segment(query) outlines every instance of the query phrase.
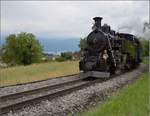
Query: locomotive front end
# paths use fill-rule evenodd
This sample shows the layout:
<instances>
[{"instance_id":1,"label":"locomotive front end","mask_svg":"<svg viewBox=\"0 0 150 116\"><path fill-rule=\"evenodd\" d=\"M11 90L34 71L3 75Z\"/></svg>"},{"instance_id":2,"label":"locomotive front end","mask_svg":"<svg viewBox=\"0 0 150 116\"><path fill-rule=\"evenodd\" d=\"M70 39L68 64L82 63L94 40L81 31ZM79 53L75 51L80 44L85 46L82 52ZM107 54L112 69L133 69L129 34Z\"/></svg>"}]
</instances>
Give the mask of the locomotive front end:
<instances>
[{"instance_id":1,"label":"locomotive front end","mask_svg":"<svg viewBox=\"0 0 150 116\"><path fill-rule=\"evenodd\" d=\"M105 33L101 30L101 22L102 18L100 17L97 17L93 18L95 22L94 26L92 27L93 31L87 36L86 40L87 44L87 48L86 48L82 51L83 55L82 53L82 58L79 64L80 70L81 71L85 72L84 73L88 72L88 75L92 73L94 72L92 71L98 71L98 73L103 72L107 70L104 65L105 64L106 64L104 60L106 60L108 58L107 52L106 48L107 50L107 41ZM105 54L105 57L107 54L107 57L103 58L104 54ZM102 74L105 76L107 75Z\"/></svg>"}]
</instances>

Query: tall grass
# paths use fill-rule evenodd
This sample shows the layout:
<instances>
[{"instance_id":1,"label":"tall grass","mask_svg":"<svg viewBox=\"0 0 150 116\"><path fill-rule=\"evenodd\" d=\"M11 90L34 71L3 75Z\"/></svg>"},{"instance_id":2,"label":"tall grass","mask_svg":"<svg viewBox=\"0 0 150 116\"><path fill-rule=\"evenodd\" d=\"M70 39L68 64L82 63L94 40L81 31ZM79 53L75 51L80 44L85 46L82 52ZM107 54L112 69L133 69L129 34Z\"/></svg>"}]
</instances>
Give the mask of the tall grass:
<instances>
[{"instance_id":1,"label":"tall grass","mask_svg":"<svg viewBox=\"0 0 150 116\"><path fill-rule=\"evenodd\" d=\"M41 80L58 76L61 76L71 74L77 73L79 72L78 65L78 61L68 61L64 62L51 62L38 64L34 64L27 66L19 66L13 67L2 69L0 69L0 86L8 85L17 84L28 82L34 81Z\"/></svg>"},{"instance_id":2,"label":"tall grass","mask_svg":"<svg viewBox=\"0 0 150 116\"><path fill-rule=\"evenodd\" d=\"M103 104L91 109L91 110L80 115L83 116L148 116L149 111L148 96L148 73L145 73L137 82L132 85L129 86L116 93L112 96Z\"/></svg>"},{"instance_id":3,"label":"tall grass","mask_svg":"<svg viewBox=\"0 0 150 116\"><path fill-rule=\"evenodd\" d=\"M129 86L124 88L116 93L115 93L106 101L102 104L98 105L94 108L90 109L90 110L78 115L85 116L148 116L149 114L149 91L148 87L149 83L149 75L148 71L142 75L140 79L136 81L133 85L129 85ZM143 62L148 65L149 65L149 60L147 59L143 59Z\"/></svg>"}]
</instances>

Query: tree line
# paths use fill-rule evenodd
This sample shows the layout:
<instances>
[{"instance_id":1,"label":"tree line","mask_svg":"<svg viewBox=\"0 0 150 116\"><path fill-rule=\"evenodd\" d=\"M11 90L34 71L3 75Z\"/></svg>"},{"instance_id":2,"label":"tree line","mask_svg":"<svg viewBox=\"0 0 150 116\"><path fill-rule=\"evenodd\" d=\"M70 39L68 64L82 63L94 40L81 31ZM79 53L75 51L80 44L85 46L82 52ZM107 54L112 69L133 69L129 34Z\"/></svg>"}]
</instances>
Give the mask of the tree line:
<instances>
[{"instance_id":1,"label":"tree line","mask_svg":"<svg viewBox=\"0 0 150 116\"><path fill-rule=\"evenodd\" d=\"M0 60L9 65L28 65L34 63L41 62L41 60L43 56L43 48L38 40L37 40L36 36L31 33L22 32L18 34L10 34L10 35L6 37L6 41L2 48L0 48ZM149 56L149 42L150 41L143 38L141 39L140 39L142 46L142 50L143 56ZM71 60L72 58L72 53L68 53L70 52L66 53L61 53L61 55L60 57L55 60L57 61L62 61ZM85 38L81 38L79 44L79 48L82 50L87 47L86 36Z\"/></svg>"}]
</instances>

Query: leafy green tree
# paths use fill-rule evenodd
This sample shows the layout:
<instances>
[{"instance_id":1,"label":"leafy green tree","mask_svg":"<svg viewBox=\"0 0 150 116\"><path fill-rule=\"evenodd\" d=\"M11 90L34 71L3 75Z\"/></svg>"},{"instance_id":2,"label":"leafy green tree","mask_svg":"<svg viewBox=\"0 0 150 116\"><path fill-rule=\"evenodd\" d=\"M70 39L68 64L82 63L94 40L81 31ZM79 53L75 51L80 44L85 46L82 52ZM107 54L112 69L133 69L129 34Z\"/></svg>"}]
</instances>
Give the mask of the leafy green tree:
<instances>
[{"instance_id":1,"label":"leafy green tree","mask_svg":"<svg viewBox=\"0 0 150 116\"><path fill-rule=\"evenodd\" d=\"M39 62L41 60L42 56L42 49L43 51L42 47L39 42L36 38L32 33L31 33L22 32L16 35L14 34L9 35L6 39L6 44L3 46L2 59L4 62L12 65L19 64L27 65L35 62Z\"/></svg>"},{"instance_id":2,"label":"leafy green tree","mask_svg":"<svg viewBox=\"0 0 150 116\"><path fill-rule=\"evenodd\" d=\"M143 39L142 37L141 42L142 46L143 56L149 56L149 40Z\"/></svg>"},{"instance_id":3,"label":"leafy green tree","mask_svg":"<svg viewBox=\"0 0 150 116\"><path fill-rule=\"evenodd\" d=\"M87 47L87 38L85 37L86 38L81 38L80 41L79 46L81 50L82 50Z\"/></svg>"}]
</instances>

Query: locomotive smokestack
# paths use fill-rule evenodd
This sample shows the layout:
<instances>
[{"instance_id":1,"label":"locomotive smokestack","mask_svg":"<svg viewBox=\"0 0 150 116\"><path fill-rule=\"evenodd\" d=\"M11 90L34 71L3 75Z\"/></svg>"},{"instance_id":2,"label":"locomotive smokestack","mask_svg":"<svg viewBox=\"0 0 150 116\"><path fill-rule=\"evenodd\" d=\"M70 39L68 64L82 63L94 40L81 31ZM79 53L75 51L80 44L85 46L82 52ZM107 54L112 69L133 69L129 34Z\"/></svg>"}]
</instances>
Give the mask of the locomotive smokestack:
<instances>
[{"instance_id":1,"label":"locomotive smokestack","mask_svg":"<svg viewBox=\"0 0 150 116\"><path fill-rule=\"evenodd\" d=\"M104 18L100 17L94 17L93 20L95 21L95 25L97 28L101 28L101 20Z\"/></svg>"}]
</instances>

